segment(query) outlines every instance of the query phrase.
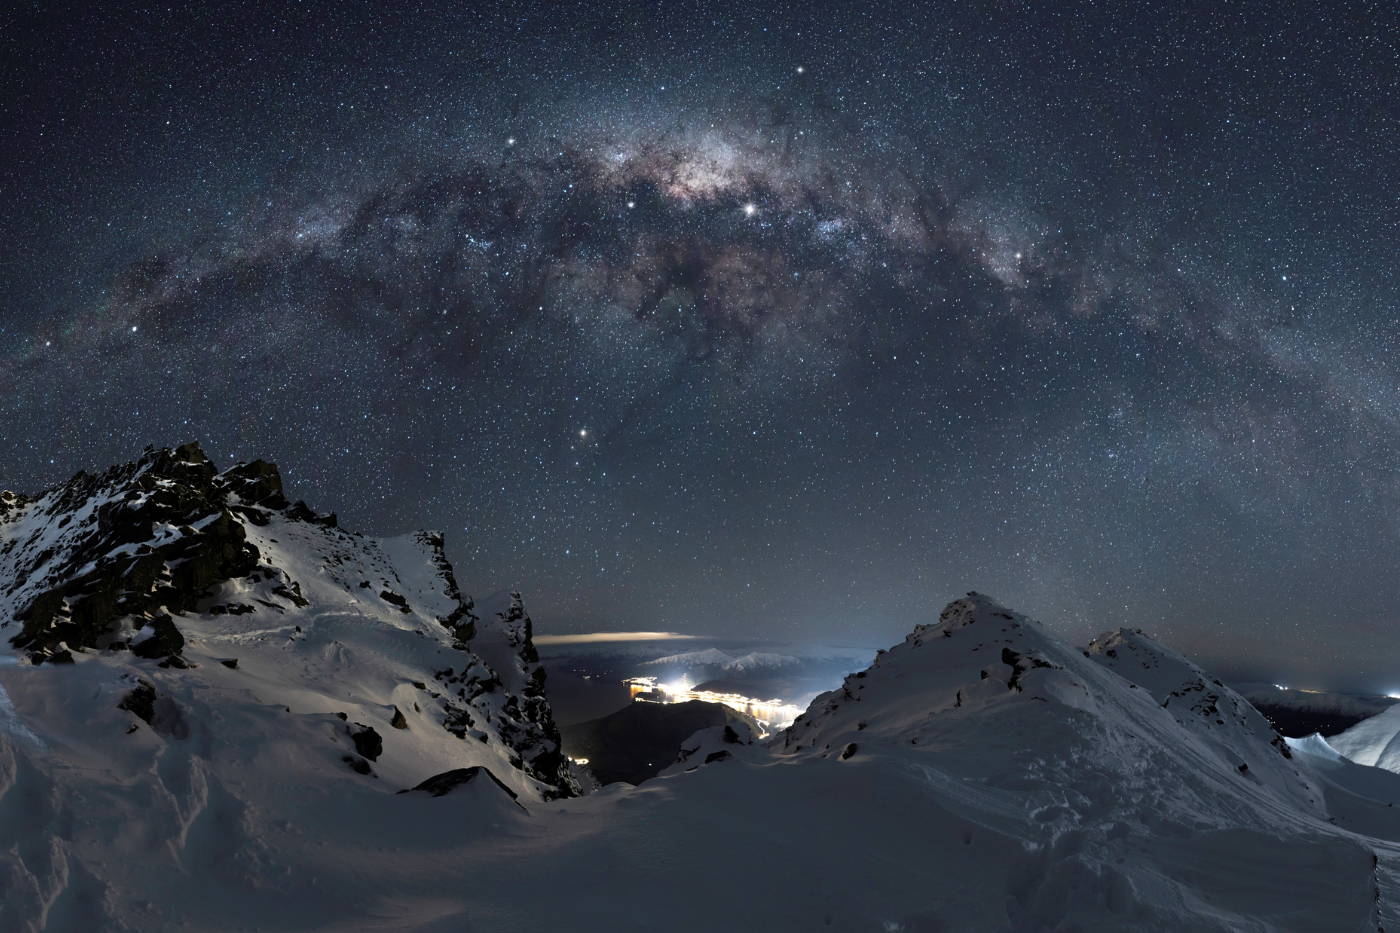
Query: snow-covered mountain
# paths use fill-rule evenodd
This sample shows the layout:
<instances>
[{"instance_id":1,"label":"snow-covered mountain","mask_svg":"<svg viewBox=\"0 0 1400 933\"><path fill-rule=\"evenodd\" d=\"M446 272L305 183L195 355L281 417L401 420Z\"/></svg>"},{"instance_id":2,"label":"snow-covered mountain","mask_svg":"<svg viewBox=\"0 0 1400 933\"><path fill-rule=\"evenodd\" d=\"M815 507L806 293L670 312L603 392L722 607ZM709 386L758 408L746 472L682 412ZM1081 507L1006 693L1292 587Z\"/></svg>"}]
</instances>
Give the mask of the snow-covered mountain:
<instances>
[{"instance_id":1,"label":"snow-covered mountain","mask_svg":"<svg viewBox=\"0 0 1400 933\"><path fill-rule=\"evenodd\" d=\"M751 673L759 671L772 671L790 667L804 663L802 659L788 655L769 652L750 652L726 663L722 669L727 673Z\"/></svg>"},{"instance_id":2,"label":"snow-covered mountain","mask_svg":"<svg viewBox=\"0 0 1400 933\"><path fill-rule=\"evenodd\" d=\"M685 669L714 668L727 673L748 673L778 669L803 664L803 659L789 655L770 652L752 652L736 657L714 648L665 656L643 663L642 668L676 668Z\"/></svg>"},{"instance_id":3,"label":"snow-covered mountain","mask_svg":"<svg viewBox=\"0 0 1400 933\"><path fill-rule=\"evenodd\" d=\"M668 655L644 662L641 666L646 667L657 667L696 668L709 666L721 668L735 660L732 656L716 648L710 648L701 650Z\"/></svg>"},{"instance_id":4,"label":"snow-covered mountain","mask_svg":"<svg viewBox=\"0 0 1400 933\"><path fill-rule=\"evenodd\" d=\"M184 448L29 499L10 496L0 530L0 588L13 645L0 668L0 756L0 930L583 930L659 923L677 931L727 929L906 931L1375 931L1400 922L1400 775L1348 761L1319 739L1285 743L1244 699L1183 657L1136 631L1117 630L1079 649L985 596L971 594L815 701L792 727L764 744L742 727L707 729L680 744L677 762L640 787L618 784L578 797L541 691L528 618L517 596L503 592L477 606L459 595L435 535L372 541L282 499L270 468L253 464L218 475L196 449Z\"/></svg>"},{"instance_id":5,"label":"snow-covered mountain","mask_svg":"<svg viewBox=\"0 0 1400 933\"><path fill-rule=\"evenodd\" d=\"M296 751L281 774L309 780L385 780L406 787L453 768L484 766L516 791L536 799L575 792L542 688L543 672L530 640L530 621L517 595L503 594L482 612L460 594L437 532L378 540L339 529L335 518L285 500L276 468L260 461L220 472L194 443L175 450L150 450L139 460L94 476L85 473L33 499L6 493L0 499L0 621L7 661L26 663L5 678L17 711L86 702L81 742L105 750L99 737L115 729L122 759L167 758L166 740L200 736L201 759L213 763L230 754L254 781L270 735ZM49 747L79 736L43 740Z\"/></svg>"}]
</instances>

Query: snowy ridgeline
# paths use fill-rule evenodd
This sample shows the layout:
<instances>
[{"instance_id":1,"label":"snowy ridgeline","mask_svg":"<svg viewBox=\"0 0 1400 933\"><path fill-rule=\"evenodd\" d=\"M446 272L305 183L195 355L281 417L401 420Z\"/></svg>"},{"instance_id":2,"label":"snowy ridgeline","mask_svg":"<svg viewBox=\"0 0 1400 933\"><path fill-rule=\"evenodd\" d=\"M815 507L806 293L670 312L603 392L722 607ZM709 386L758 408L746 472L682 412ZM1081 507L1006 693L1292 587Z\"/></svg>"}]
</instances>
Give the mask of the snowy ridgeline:
<instances>
[{"instance_id":1,"label":"snowy ridgeline","mask_svg":"<svg viewBox=\"0 0 1400 933\"><path fill-rule=\"evenodd\" d=\"M339 530L330 518L284 502L271 467L252 465L217 475L197 449L183 448L30 499L0 499L0 588L6 640L0 718L0 930L511 930L616 928L919 931L1369 931L1400 926L1400 775L1388 770L1400 724L1390 712L1366 721L1367 733L1285 742L1247 701L1184 658L1139 633L1120 629L1078 649L983 595L971 594L814 702L792 728L761 744L739 723L702 731L681 743L675 763L639 787L618 783L583 797L559 750L521 600L506 594L481 607L459 594L436 535L377 541Z\"/></svg>"}]
</instances>

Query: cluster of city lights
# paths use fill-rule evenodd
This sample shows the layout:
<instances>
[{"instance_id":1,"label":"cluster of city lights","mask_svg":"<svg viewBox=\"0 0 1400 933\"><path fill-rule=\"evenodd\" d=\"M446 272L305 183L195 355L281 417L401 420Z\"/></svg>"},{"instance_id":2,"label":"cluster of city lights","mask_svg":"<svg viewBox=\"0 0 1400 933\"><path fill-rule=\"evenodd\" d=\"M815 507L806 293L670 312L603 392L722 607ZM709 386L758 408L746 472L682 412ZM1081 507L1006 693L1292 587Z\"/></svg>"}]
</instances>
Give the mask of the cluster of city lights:
<instances>
[{"instance_id":1,"label":"cluster of city lights","mask_svg":"<svg viewBox=\"0 0 1400 933\"><path fill-rule=\"evenodd\" d=\"M626 680L633 699L643 702L678 703L694 700L722 704L752 717L762 726L769 731L785 728L803 712L803 707L785 703L780 699L763 700L732 693L721 693L704 690L693 690L683 683L659 684L655 677L639 677Z\"/></svg>"}]
</instances>

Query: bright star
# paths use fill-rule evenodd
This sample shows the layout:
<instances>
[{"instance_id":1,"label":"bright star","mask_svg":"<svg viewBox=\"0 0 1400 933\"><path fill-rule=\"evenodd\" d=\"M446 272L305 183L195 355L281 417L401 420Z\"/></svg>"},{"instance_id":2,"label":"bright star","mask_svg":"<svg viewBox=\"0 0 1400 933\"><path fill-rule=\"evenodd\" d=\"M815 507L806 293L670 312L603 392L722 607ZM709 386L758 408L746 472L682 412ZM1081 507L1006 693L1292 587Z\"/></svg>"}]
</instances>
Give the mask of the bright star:
<instances>
[{"instance_id":1,"label":"bright star","mask_svg":"<svg viewBox=\"0 0 1400 933\"><path fill-rule=\"evenodd\" d=\"M804 67L800 66L799 65L796 69L797 73L801 74L804 73Z\"/></svg>"},{"instance_id":2,"label":"bright star","mask_svg":"<svg viewBox=\"0 0 1400 933\"><path fill-rule=\"evenodd\" d=\"M581 437L586 437L588 431L584 430L580 430L580 432L579 433Z\"/></svg>"},{"instance_id":3,"label":"bright star","mask_svg":"<svg viewBox=\"0 0 1400 933\"><path fill-rule=\"evenodd\" d=\"M512 137L507 140L508 145L512 146L514 145L516 141L514 137Z\"/></svg>"},{"instance_id":4,"label":"bright star","mask_svg":"<svg viewBox=\"0 0 1400 933\"><path fill-rule=\"evenodd\" d=\"M748 216L753 216L756 212L756 206L750 203L745 205L744 209L744 213Z\"/></svg>"}]
</instances>

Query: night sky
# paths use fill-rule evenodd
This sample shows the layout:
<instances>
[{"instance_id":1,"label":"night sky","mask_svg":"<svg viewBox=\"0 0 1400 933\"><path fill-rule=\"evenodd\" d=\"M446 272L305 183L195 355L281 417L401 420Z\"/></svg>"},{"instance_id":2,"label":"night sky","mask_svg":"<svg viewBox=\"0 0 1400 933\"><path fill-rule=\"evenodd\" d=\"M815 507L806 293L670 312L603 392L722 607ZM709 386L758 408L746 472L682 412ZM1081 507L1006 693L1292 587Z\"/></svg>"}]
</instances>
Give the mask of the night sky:
<instances>
[{"instance_id":1,"label":"night sky","mask_svg":"<svg viewBox=\"0 0 1400 933\"><path fill-rule=\"evenodd\" d=\"M659 629L728 637L886 646L968 589L982 590L1080 640L1118 624L1141 627L1227 676L1400 692L1400 95L1396 5L1228 3L826 4L641 3L393 5L223 3L214 21L201 9L26 6L0 15L0 485L27 492L140 455L142 447L198 440L219 464L262 457L280 464L290 492L366 534L444 528L463 588L480 595L518 583L540 630Z\"/></svg>"}]
</instances>

